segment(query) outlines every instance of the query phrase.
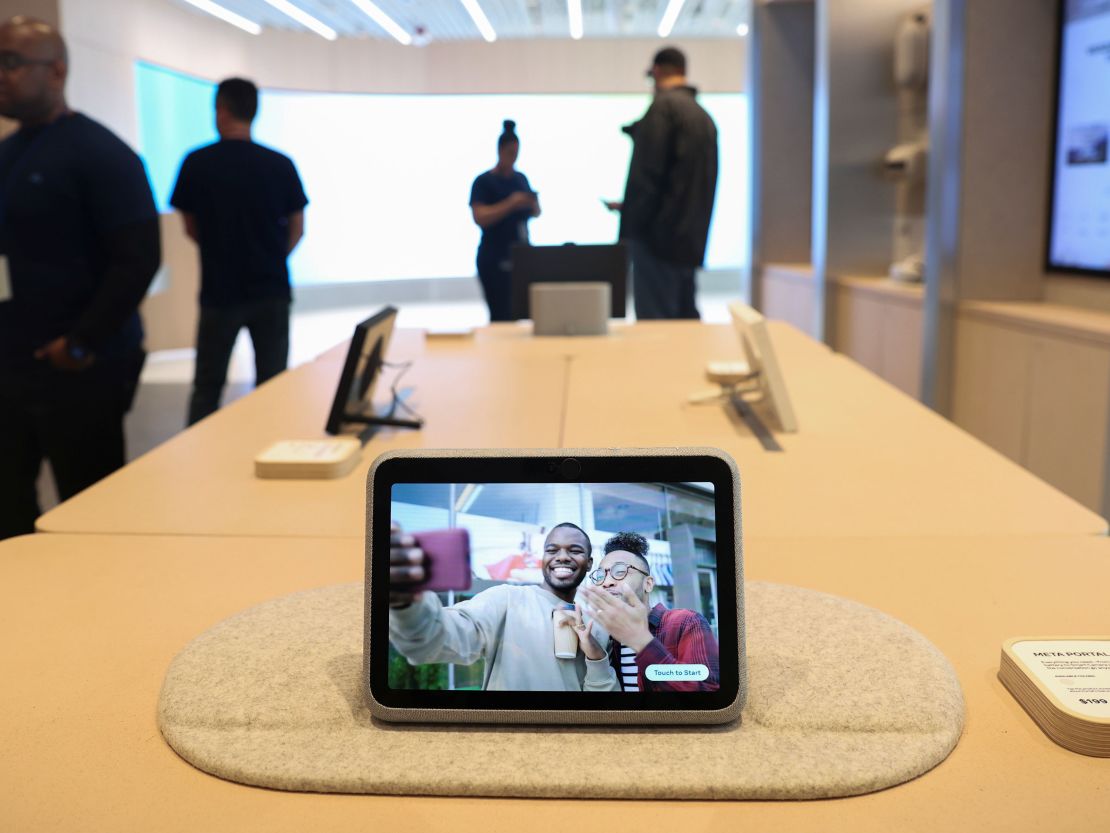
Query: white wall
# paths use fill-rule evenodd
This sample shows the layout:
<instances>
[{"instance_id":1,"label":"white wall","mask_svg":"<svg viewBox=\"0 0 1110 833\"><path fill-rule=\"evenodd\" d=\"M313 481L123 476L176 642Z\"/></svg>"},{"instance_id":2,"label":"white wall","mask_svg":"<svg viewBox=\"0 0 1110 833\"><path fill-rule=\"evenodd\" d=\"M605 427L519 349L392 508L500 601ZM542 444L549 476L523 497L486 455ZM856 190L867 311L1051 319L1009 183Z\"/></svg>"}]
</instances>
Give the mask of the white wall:
<instances>
[{"instance_id":1,"label":"white wall","mask_svg":"<svg viewBox=\"0 0 1110 833\"><path fill-rule=\"evenodd\" d=\"M70 76L67 93L71 106L104 123L133 145L137 145L138 128L135 107L135 86L133 66L136 59L145 59L191 71L216 76L245 73L248 68L246 57L250 36L216 20L210 21L162 0L59 0L62 31L70 50Z\"/></svg>"},{"instance_id":2,"label":"white wall","mask_svg":"<svg viewBox=\"0 0 1110 833\"><path fill-rule=\"evenodd\" d=\"M921 7L921 0L889 0L880 4L870 0L823 0L818 5L818 37L824 37L824 52L819 51L817 72L819 91L827 97L826 125L817 124L817 133L827 132L827 157L814 164L815 203L827 196L826 213L815 221L814 244L825 247L825 267L831 275L885 275L892 259L896 188L879 174L885 152L898 143L902 119L899 94L893 78L894 36L904 15Z\"/></svg>"},{"instance_id":3,"label":"white wall","mask_svg":"<svg viewBox=\"0 0 1110 833\"><path fill-rule=\"evenodd\" d=\"M975 0L967 3L962 178L958 296L961 300L1041 300L1045 281L1044 262L1052 139L1056 4L1047 0Z\"/></svg>"},{"instance_id":4,"label":"white wall","mask_svg":"<svg viewBox=\"0 0 1110 833\"><path fill-rule=\"evenodd\" d=\"M766 263L808 263L810 259L812 200L813 106L815 36L814 6L808 3L774 3L753 9L753 36L759 40L752 57L756 65L752 71L759 81L753 82L751 128L754 137L752 150L753 214L753 264L757 269Z\"/></svg>"},{"instance_id":5,"label":"white wall","mask_svg":"<svg viewBox=\"0 0 1110 833\"><path fill-rule=\"evenodd\" d=\"M137 58L210 79L242 74L264 87L342 92L415 93L548 93L645 92L648 88L644 73L654 51L662 46L659 40L550 40L434 43L424 48L403 47L390 41L351 39L329 42L313 34L273 30L254 37L204 14L161 0L59 0L62 29L70 46L72 67L69 95L72 106L100 119L134 144L137 134L132 66ZM689 57L691 79L705 92L741 92L744 88L744 41L736 39L678 42Z\"/></svg>"},{"instance_id":6,"label":"white wall","mask_svg":"<svg viewBox=\"0 0 1110 833\"><path fill-rule=\"evenodd\" d=\"M1058 304L1105 312L1110 312L1110 281L1104 278L1057 275L1050 273L1045 281L1043 301Z\"/></svg>"},{"instance_id":7,"label":"white wall","mask_svg":"<svg viewBox=\"0 0 1110 833\"><path fill-rule=\"evenodd\" d=\"M138 142L134 62L141 59L212 80L233 75L247 76L263 87L316 91L383 93L641 93L649 89L644 73L660 40L552 40L440 43L417 49L385 41L351 39L329 42L311 33L268 31L254 37L207 15L164 0L57 0L62 31L70 47L71 67L68 95L71 106L106 124L135 147ZM198 266L195 248L186 237L178 216L163 217L163 259L168 279L143 304L148 350L192 346L195 326ZM744 91L745 42L735 39L676 42L688 55L691 80L704 92L740 92Z\"/></svg>"}]
</instances>

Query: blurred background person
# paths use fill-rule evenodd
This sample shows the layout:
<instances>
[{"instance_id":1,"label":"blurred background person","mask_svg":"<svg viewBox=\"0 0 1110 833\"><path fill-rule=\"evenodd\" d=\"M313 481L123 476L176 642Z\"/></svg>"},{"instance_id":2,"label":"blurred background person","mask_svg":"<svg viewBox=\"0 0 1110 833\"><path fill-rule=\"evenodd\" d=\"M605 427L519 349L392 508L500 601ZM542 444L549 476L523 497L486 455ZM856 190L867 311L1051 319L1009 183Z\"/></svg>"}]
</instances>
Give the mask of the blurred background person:
<instances>
[{"instance_id":1,"label":"blurred background person","mask_svg":"<svg viewBox=\"0 0 1110 833\"><path fill-rule=\"evenodd\" d=\"M234 78L219 83L215 100L215 118L219 141L188 154L182 164L170 203L183 214L187 234L199 246L201 265L200 312L197 331L195 372L188 413L189 426L218 409L234 344L240 330L245 326L250 334L255 360L257 386L286 369L289 349L289 316L292 297L287 260L303 235L306 198L294 163L283 154L253 142L251 133L258 106L258 88L249 80Z\"/></svg>"},{"instance_id":2,"label":"blurred background person","mask_svg":"<svg viewBox=\"0 0 1110 833\"><path fill-rule=\"evenodd\" d=\"M498 140L498 162L494 168L478 176L472 185L470 203L474 221L483 230L477 256L477 269L491 321L511 321L511 248L514 243L528 243L527 222L541 213L537 193L533 191L526 176L515 169L520 147L513 120L505 120L503 124L503 131Z\"/></svg>"},{"instance_id":3,"label":"blurred background person","mask_svg":"<svg viewBox=\"0 0 1110 833\"><path fill-rule=\"evenodd\" d=\"M647 75L654 80L655 97L643 119L622 129L633 138L633 150L623 201L605 203L611 209L621 212L620 238L628 242L632 264L634 302L637 319L697 319L695 272L704 262L718 174L717 129L710 115L696 102L697 89L687 84L685 54L670 46L657 52Z\"/></svg>"},{"instance_id":4,"label":"blurred background person","mask_svg":"<svg viewBox=\"0 0 1110 833\"><path fill-rule=\"evenodd\" d=\"M68 62L66 44L52 26L37 20L18 16L0 25L0 114L19 122L19 130L0 144L0 505L0 538L33 532L39 509L36 484L43 458L50 462L60 499L65 500L122 466L125 461L123 419L132 402L144 360L143 327L137 310L161 262L158 216L143 163L125 143L99 123L68 108L65 96Z\"/></svg>"}]
</instances>

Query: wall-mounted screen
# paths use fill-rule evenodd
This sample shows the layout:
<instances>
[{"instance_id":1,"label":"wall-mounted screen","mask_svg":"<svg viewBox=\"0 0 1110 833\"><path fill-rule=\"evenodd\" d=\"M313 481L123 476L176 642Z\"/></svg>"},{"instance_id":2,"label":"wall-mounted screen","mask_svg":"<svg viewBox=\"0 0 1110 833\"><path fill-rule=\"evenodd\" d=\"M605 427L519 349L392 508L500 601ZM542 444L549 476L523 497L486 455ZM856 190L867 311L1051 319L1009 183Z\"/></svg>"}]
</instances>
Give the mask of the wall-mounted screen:
<instances>
[{"instance_id":1,"label":"wall-mounted screen","mask_svg":"<svg viewBox=\"0 0 1110 833\"><path fill-rule=\"evenodd\" d=\"M1050 269L1085 272L1110 277L1110 161L1107 154L1110 130L1110 0L1061 0L1058 81L1053 187L1047 264Z\"/></svg>"},{"instance_id":2,"label":"wall-mounted screen","mask_svg":"<svg viewBox=\"0 0 1110 833\"><path fill-rule=\"evenodd\" d=\"M254 133L255 140L284 152L295 161L311 204L306 209L306 236L289 262L294 284L310 284L473 275L480 232L473 222L468 204L472 180L496 162L496 142L504 119L515 119L522 146L517 166L539 194L543 215L530 224L531 243L541 245L614 243L619 221L601 202L621 199L632 143L621 127L640 118L651 101L648 94L399 95L311 93L264 89ZM214 83L141 62L136 67L140 149L148 167L160 209L164 211L182 158L195 147L215 140L213 109ZM742 94L704 94L699 97L719 129L719 182L707 256L709 269L739 269L748 262L743 230L747 224L746 99Z\"/></svg>"}]
</instances>

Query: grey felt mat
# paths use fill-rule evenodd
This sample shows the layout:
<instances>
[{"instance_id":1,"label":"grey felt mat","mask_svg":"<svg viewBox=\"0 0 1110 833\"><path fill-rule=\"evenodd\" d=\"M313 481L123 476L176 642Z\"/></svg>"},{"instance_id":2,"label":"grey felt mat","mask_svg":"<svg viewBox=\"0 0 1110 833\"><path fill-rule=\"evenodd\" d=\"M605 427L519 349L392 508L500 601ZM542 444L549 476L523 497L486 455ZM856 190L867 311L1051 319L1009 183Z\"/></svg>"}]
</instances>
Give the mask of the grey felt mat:
<instances>
[{"instance_id":1,"label":"grey felt mat","mask_svg":"<svg viewBox=\"0 0 1110 833\"><path fill-rule=\"evenodd\" d=\"M392 726L373 721L361 702L362 585L351 584L304 592L259 605L218 624L189 644L168 669L159 706L159 725L167 741L186 760L205 771L233 781L285 790L391 794L599 798L796 799L854 795L892 786L922 774L942 761L957 744L964 718L963 696L951 665L922 635L880 612L840 598L797 588L757 582L746 585L750 691L742 722L719 728L552 728L424 726ZM553 761L571 761L587 778L569 780Z\"/></svg>"}]
</instances>

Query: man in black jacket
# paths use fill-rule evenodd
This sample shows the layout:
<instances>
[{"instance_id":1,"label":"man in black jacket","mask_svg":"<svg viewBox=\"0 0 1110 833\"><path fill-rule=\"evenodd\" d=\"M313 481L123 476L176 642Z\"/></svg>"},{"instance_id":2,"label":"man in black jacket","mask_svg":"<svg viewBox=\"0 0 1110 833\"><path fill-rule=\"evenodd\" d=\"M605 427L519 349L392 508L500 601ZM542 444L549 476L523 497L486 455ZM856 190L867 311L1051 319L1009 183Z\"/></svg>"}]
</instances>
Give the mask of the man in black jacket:
<instances>
[{"instance_id":1,"label":"man in black jacket","mask_svg":"<svg viewBox=\"0 0 1110 833\"><path fill-rule=\"evenodd\" d=\"M142 328L137 309L161 261L158 219L145 169L136 154L102 125L69 109L63 92L68 69L65 43L52 26L19 16L0 25L0 114L19 122L19 130L0 144L0 539L33 531L39 509L35 485L43 458L49 459L61 499L68 498L124 464L123 418L131 403L143 362Z\"/></svg>"},{"instance_id":2,"label":"man in black jacket","mask_svg":"<svg viewBox=\"0 0 1110 833\"><path fill-rule=\"evenodd\" d=\"M629 243L633 272L633 290L637 319L698 319L699 315L695 303L695 270L703 264L717 181L717 129L711 118L696 101L696 89L687 84L685 55L671 46L658 52L647 75L654 79L655 98L644 117L628 129L634 145L623 203L609 203L610 208L621 211L620 237Z\"/></svg>"}]
</instances>

